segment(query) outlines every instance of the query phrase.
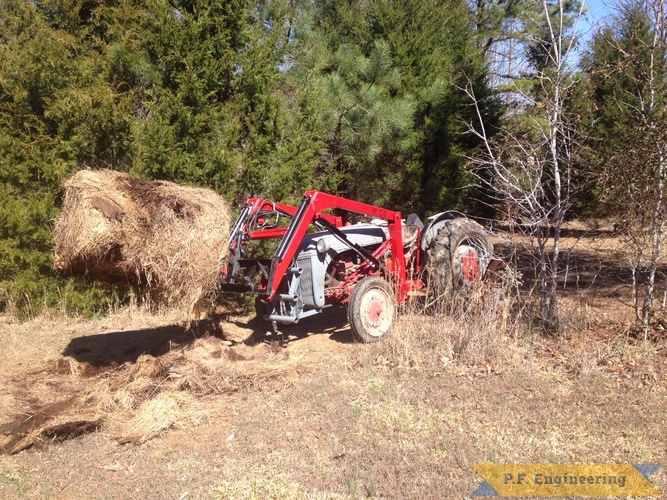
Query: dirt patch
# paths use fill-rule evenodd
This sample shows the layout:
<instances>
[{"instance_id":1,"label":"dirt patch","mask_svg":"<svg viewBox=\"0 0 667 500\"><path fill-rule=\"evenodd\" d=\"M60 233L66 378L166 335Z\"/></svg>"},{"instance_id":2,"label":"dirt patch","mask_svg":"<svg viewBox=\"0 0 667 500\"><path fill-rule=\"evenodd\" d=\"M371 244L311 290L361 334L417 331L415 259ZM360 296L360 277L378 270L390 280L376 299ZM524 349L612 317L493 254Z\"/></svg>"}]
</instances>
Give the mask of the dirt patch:
<instances>
[{"instance_id":1,"label":"dirt patch","mask_svg":"<svg viewBox=\"0 0 667 500\"><path fill-rule=\"evenodd\" d=\"M41 407L38 402L27 412L15 417L12 421L0 425L0 450L9 454L14 454L38 444L52 443L80 436L98 429L100 425L100 420L75 420L67 419L66 414L75 406L76 398L72 397Z\"/></svg>"},{"instance_id":2,"label":"dirt patch","mask_svg":"<svg viewBox=\"0 0 667 500\"><path fill-rule=\"evenodd\" d=\"M323 362L323 353L334 354L339 343L326 342L327 335L311 336L303 326L292 329L289 334L257 343L253 339L257 337L256 323L246 318L226 319L221 316L187 326L183 324L116 330L105 324L105 331L80 334L68 340L60 354L51 352L45 359L28 358L22 350L13 351L22 359L2 381L2 397L6 404L0 418L0 450L13 454L31 447L78 437L89 432L102 431L110 434L116 442L141 444L169 430L192 429L211 419L216 412L201 402L203 398L264 389L308 372L312 365ZM339 335L346 327L343 316L328 314L319 324L323 330ZM27 387L24 380L32 380Z\"/></svg>"}]
</instances>

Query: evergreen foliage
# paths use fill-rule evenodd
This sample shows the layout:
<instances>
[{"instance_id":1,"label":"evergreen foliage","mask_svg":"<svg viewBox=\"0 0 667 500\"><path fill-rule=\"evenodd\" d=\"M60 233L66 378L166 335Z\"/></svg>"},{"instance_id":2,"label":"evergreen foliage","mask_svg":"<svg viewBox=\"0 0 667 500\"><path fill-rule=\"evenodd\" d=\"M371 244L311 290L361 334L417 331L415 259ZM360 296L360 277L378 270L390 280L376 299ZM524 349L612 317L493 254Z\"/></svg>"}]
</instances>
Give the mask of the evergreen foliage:
<instances>
[{"instance_id":1,"label":"evergreen foliage","mask_svg":"<svg viewBox=\"0 0 667 500\"><path fill-rule=\"evenodd\" d=\"M59 280L51 274L51 223L57 212L61 182L82 164L120 164L127 154L124 132L129 128L125 104L104 81L104 58L88 41L92 34L86 23L89 13L86 2L62 2L68 10L59 10L55 5L11 0L0 4L0 300L3 305L9 301L21 309L38 309L43 305L51 306L69 297L70 303L88 308L91 304L79 295L81 286ZM99 295L93 301L100 307Z\"/></svg>"},{"instance_id":2,"label":"evergreen foliage","mask_svg":"<svg viewBox=\"0 0 667 500\"><path fill-rule=\"evenodd\" d=\"M487 96L489 124L498 119L468 8L463 0L313 0L46 0L35 2L4 0L0 4L0 303L35 312L41 307L57 305L80 311L104 308L121 296L109 287L59 278L51 270L51 226L61 203L63 181L81 168L108 168L127 171L144 178L157 178L213 188L236 205L251 195L296 203L305 189L325 189L371 203L424 214L469 204L461 167L477 145L474 139L461 133L467 114L473 112L459 88L473 80L479 95Z\"/></svg>"},{"instance_id":3,"label":"evergreen foliage","mask_svg":"<svg viewBox=\"0 0 667 500\"><path fill-rule=\"evenodd\" d=\"M324 0L315 2L313 36L320 37L324 34L326 46L331 53L339 53L340 49L355 47L369 58L376 52L379 42L385 43L394 69L400 77L400 84L388 94L396 105L385 107L387 113L396 112L395 118L405 117L407 122L397 129L405 131L401 141L393 139L402 146L392 151L383 148L376 158L375 171L380 175L357 178L357 182L373 185L379 176L383 188L375 201L407 211L429 212L460 206L466 183L462 170L466 155L471 153L477 145L475 140L462 134L472 111L466 96L460 89L470 80L474 82L479 96L489 97L482 52L478 50L467 4L458 0L408 0L401 2L386 0ZM483 99L490 123L497 119L498 113L492 99ZM409 103L414 111L408 115L405 108ZM367 191L363 185L350 193Z\"/></svg>"},{"instance_id":4,"label":"evergreen foliage","mask_svg":"<svg viewBox=\"0 0 667 500\"><path fill-rule=\"evenodd\" d=\"M626 219L643 219L651 215L645 206L655 199L656 174L662 150L654 145L664 143L667 123L667 76L665 66L664 44L657 45L655 72L651 72L651 50L654 43L651 22L644 8L639 3L627 7L613 25L607 27L594 36L589 51L581 63L588 77L587 85L583 90L587 92L589 154L587 159L601 192L602 210L607 213L622 213ZM652 91L655 104L649 107Z\"/></svg>"}]
</instances>

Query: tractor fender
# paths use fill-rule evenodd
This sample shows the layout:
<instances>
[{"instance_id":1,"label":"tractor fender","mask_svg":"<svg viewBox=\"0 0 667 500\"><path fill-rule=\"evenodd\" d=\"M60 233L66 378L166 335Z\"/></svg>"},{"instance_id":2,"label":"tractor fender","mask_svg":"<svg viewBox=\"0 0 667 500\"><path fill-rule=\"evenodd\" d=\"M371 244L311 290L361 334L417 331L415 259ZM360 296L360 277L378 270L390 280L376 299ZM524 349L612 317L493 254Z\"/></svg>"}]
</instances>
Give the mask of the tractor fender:
<instances>
[{"instance_id":1,"label":"tractor fender","mask_svg":"<svg viewBox=\"0 0 667 500\"><path fill-rule=\"evenodd\" d=\"M466 217L465 215L457 211L451 210L450 211L446 211L435 214L427 218L428 222L426 229L423 232L421 243L421 247L424 251L429 248L441 227L453 219L460 217Z\"/></svg>"}]
</instances>

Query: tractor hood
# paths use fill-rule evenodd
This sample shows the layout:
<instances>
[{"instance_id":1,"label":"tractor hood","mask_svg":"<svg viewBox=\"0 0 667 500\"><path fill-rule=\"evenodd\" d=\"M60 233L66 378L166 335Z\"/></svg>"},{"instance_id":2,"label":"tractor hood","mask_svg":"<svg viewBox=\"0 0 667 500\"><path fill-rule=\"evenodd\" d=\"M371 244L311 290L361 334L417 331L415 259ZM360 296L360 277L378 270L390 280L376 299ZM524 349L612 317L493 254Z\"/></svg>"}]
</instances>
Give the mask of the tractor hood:
<instances>
[{"instance_id":1,"label":"tractor hood","mask_svg":"<svg viewBox=\"0 0 667 500\"><path fill-rule=\"evenodd\" d=\"M384 226L368 223L361 223L353 225L339 228L349 239L353 243L357 244L364 248L380 244L388 239L388 229L386 225ZM300 256L317 254L317 250L316 246L319 240L324 239L327 241L329 250L326 252L333 255L341 253L350 249L349 245L342 241L335 235L328 231L319 232L308 234L304 237L298 253Z\"/></svg>"}]
</instances>

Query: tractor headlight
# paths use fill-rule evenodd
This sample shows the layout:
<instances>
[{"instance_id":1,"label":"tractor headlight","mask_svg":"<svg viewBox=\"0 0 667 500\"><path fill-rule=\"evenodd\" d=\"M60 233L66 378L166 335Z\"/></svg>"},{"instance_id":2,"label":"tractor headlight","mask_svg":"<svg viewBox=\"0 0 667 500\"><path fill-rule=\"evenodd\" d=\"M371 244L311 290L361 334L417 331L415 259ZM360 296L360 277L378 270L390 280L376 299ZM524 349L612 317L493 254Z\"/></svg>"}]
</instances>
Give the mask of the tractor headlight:
<instances>
[{"instance_id":1,"label":"tractor headlight","mask_svg":"<svg viewBox=\"0 0 667 500\"><path fill-rule=\"evenodd\" d=\"M317 241L316 246L317 252L322 255L327 253L329 251L330 247L329 241L325 238L322 238Z\"/></svg>"}]
</instances>

